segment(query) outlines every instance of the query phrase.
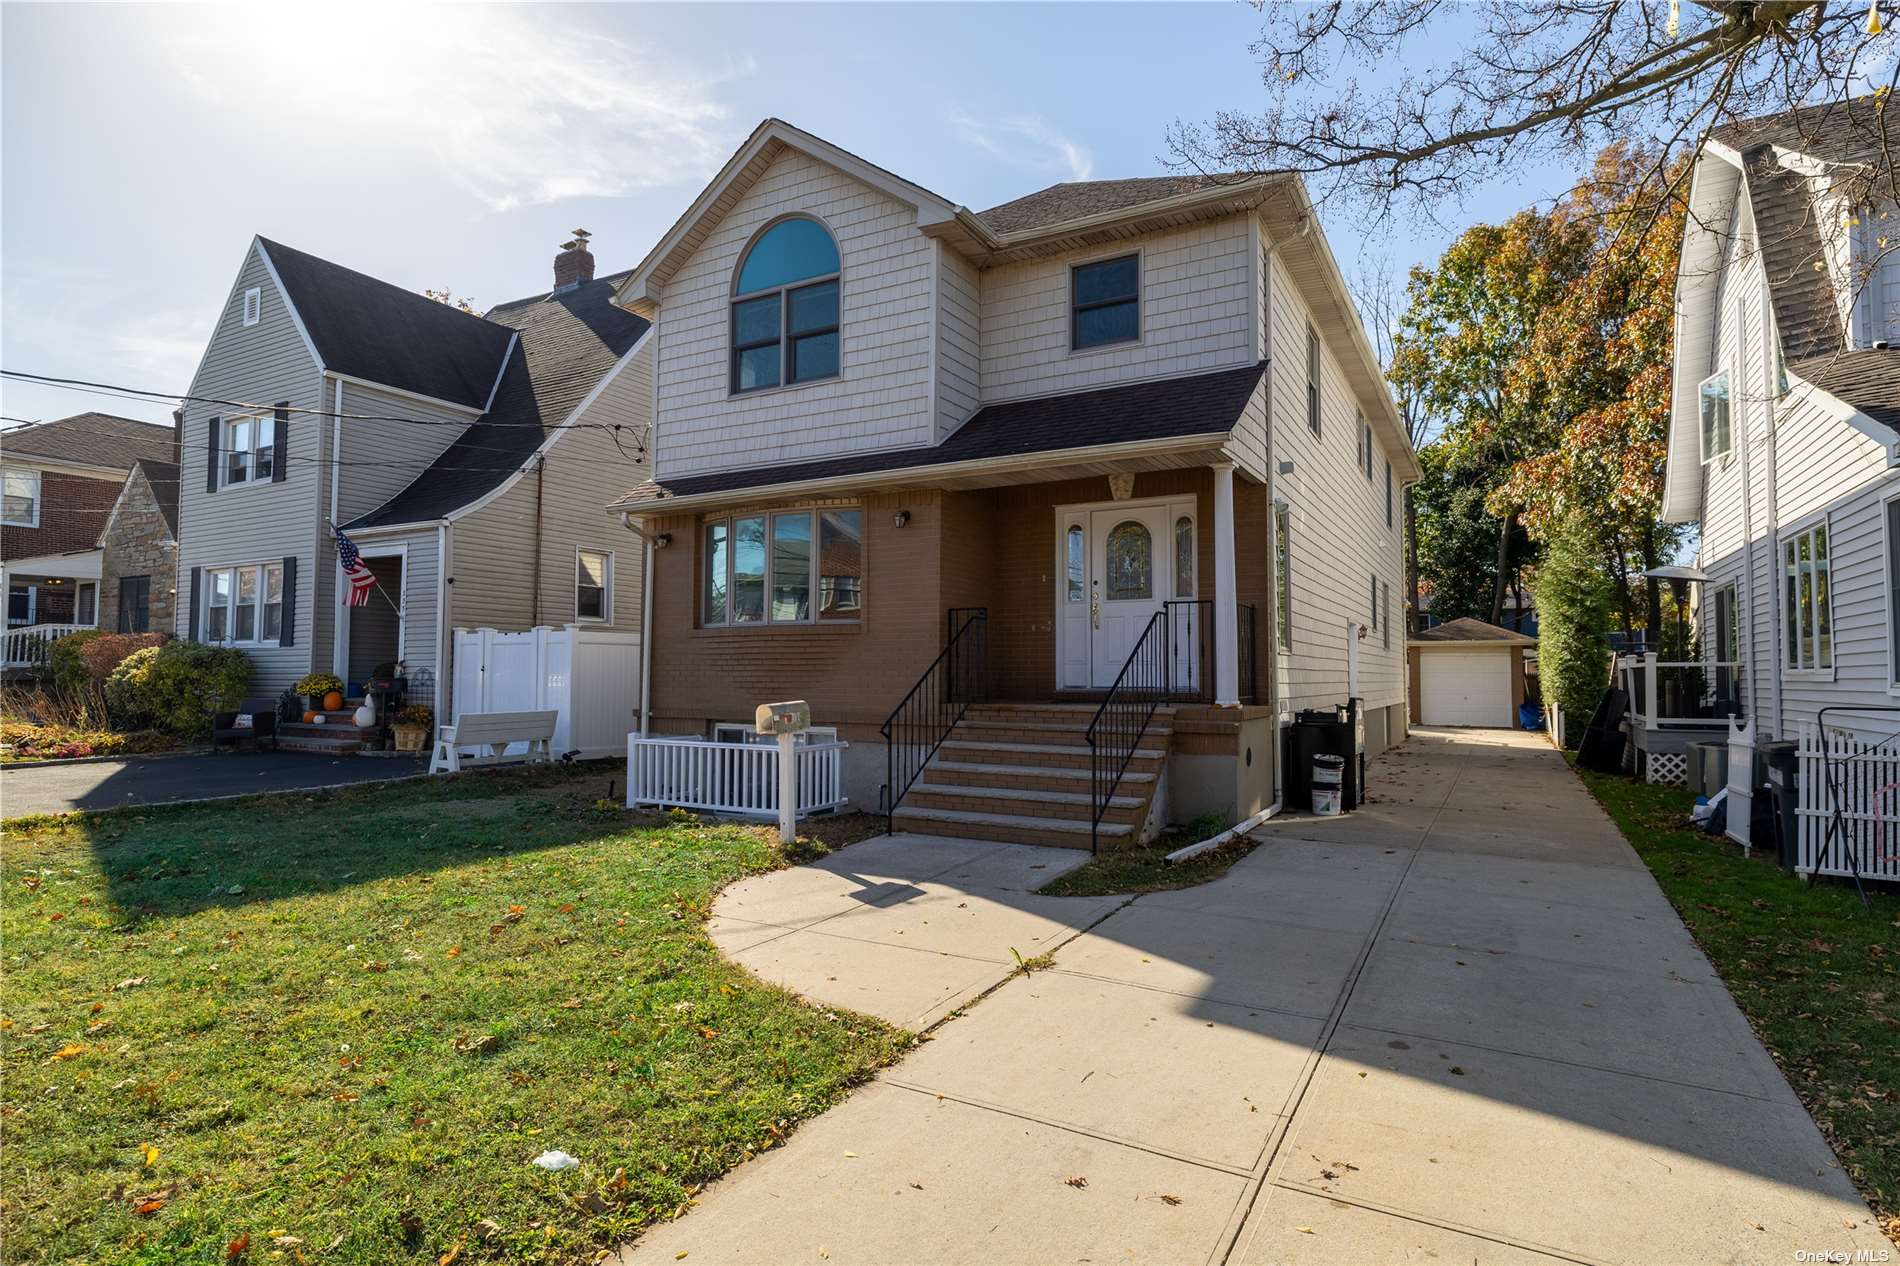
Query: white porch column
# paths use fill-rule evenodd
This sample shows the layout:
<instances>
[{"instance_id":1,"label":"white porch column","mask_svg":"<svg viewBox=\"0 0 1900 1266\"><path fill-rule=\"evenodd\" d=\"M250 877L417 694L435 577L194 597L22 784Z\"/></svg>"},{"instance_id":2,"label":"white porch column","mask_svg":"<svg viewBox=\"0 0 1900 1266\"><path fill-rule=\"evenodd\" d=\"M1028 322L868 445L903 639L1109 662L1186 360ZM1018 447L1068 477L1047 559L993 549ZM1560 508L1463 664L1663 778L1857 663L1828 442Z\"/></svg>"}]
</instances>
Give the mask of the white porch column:
<instances>
[{"instance_id":1,"label":"white porch column","mask_svg":"<svg viewBox=\"0 0 1900 1266\"><path fill-rule=\"evenodd\" d=\"M1214 512L1213 535L1215 556L1213 618L1214 622L1215 700L1218 706L1239 706L1234 500L1234 467L1230 464L1214 465Z\"/></svg>"}]
</instances>

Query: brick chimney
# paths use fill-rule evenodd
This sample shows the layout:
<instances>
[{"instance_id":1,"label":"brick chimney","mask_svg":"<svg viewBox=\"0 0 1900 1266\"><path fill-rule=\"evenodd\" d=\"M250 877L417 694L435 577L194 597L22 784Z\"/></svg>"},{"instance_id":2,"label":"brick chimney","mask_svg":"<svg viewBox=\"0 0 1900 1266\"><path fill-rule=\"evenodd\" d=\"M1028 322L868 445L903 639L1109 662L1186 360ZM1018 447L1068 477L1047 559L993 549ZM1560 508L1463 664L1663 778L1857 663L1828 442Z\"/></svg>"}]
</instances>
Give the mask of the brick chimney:
<instances>
[{"instance_id":1,"label":"brick chimney","mask_svg":"<svg viewBox=\"0 0 1900 1266\"><path fill-rule=\"evenodd\" d=\"M557 292L567 290L593 279L595 262L587 244L591 234L584 230L578 229L573 231L573 239L563 245L561 253L556 256L554 262L554 288Z\"/></svg>"}]
</instances>

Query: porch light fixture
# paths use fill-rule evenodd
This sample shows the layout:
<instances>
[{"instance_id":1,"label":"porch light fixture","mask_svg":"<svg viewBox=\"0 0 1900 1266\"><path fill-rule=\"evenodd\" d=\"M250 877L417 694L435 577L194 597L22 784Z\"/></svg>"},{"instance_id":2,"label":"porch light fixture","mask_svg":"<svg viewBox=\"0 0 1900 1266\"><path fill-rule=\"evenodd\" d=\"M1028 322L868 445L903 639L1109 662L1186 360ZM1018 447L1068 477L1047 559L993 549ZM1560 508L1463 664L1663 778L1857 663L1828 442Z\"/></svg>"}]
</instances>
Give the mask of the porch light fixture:
<instances>
[{"instance_id":1,"label":"porch light fixture","mask_svg":"<svg viewBox=\"0 0 1900 1266\"><path fill-rule=\"evenodd\" d=\"M655 549L664 549L670 544L672 538L670 533L660 533L653 537L653 544Z\"/></svg>"},{"instance_id":2,"label":"porch light fixture","mask_svg":"<svg viewBox=\"0 0 1900 1266\"><path fill-rule=\"evenodd\" d=\"M894 519L894 524L897 529L901 529L905 527L911 518L911 512L907 509L900 509L895 512Z\"/></svg>"}]
</instances>

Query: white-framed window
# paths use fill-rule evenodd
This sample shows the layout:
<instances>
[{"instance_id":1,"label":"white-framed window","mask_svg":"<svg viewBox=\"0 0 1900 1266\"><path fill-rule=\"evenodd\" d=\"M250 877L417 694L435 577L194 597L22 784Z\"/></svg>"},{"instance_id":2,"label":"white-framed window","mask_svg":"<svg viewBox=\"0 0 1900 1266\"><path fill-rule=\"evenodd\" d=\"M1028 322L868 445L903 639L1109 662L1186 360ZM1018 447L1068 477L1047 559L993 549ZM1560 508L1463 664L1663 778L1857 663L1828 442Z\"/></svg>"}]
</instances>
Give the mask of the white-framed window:
<instances>
[{"instance_id":1,"label":"white-framed window","mask_svg":"<svg viewBox=\"0 0 1900 1266\"><path fill-rule=\"evenodd\" d=\"M1309 429L1317 436L1322 434L1320 377L1321 371L1320 341L1316 330L1310 323L1307 329L1306 394Z\"/></svg>"},{"instance_id":2,"label":"white-framed window","mask_svg":"<svg viewBox=\"0 0 1900 1266\"><path fill-rule=\"evenodd\" d=\"M1383 646L1385 650L1391 648L1390 595L1389 582L1380 581L1379 622L1382 630Z\"/></svg>"},{"instance_id":3,"label":"white-framed window","mask_svg":"<svg viewBox=\"0 0 1900 1266\"><path fill-rule=\"evenodd\" d=\"M1360 411L1356 416L1359 434L1359 462L1367 482L1373 480L1375 468L1375 453L1370 424Z\"/></svg>"},{"instance_id":4,"label":"white-framed window","mask_svg":"<svg viewBox=\"0 0 1900 1266\"><path fill-rule=\"evenodd\" d=\"M1729 454L1732 448L1730 381L1729 373L1724 370L1703 379L1698 388L1701 444L1701 462L1705 464Z\"/></svg>"},{"instance_id":5,"label":"white-framed window","mask_svg":"<svg viewBox=\"0 0 1900 1266\"><path fill-rule=\"evenodd\" d=\"M41 474L38 470L7 468L4 472L4 512L0 519L3 526L34 528L39 526L40 510Z\"/></svg>"},{"instance_id":6,"label":"white-framed window","mask_svg":"<svg viewBox=\"0 0 1900 1266\"><path fill-rule=\"evenodd\" d=\"M753 725L742 723L715 723L713 727L713 740L719 743L771 745L776 744L776 735L758 735ZM793 736L795 745L837 741L837 730L835 726L813 726Z\"/></svg>"},{"instance_id":7,"label":"white-framed window","mask_svg":"<svg viewBox=\"0 0 1900 1266\"><path fill-rule=\"evenodd\" d=\"M841 263L837 245L825 227L810 217L792 216L774 223L747 249L735 276L730 313L731 344L730 391L732 395L840 376L841 369L840 314Z\"/></svg>"},{"instance_id":8,"label":"white-framed window","mask_svg":"<svg viewBox=\"0 0 1900 1266\"><path fill-rule=\"evenodd\" d=\"M848 621L859 619L863 603L863 511L855 507L757 513L710 520L702 528L702 626L709 627Z\"/></svg>"},{"instance_id":9,"label":"white-framed window","mask_svg":"<svg viewBox=\"0 0 1900 1266\"><path fill-rule=\"evenodd\" d=\"M1075 265L1071 270L1071 349L1077 351L1139 340L1141 336L1140 317L1140 258L1138 254L1127 255Z\"/></svg>"},{"instance_id":10,"label":"white-framed window","mask_svg":"<svg viewBox=\"0 0 1900 1266\"><path fill-rule=\"evenodd\" d=\"M271 413L243 415L227 419L222 423L225 455L223 484L228 486L271 481L277 457L274 445L275 421Z\"/></svg>"},{"instance_id":11,"label":"white-framed window","mask_svg":"<svg viewBox=\"0 0 1900 1266\"><path fill-rule=\"evenodd\" d=\"M206 643L245 645L274 645L281 639L283 604L283 566L279 563L210 567L204 570L205 608L201 625Z\"/></svg>"},{"instance_id":12,"label":"white-framed window","mask_svg":"<svg viewBox=\"0 0 1900 1266\"><path fill-rule=\"evenodd\" d=\"M576 622L611 622L613 605L612 593L614 556L612 552L582 548L577 550L575 589Z\"/></svg>"},{"instance_id":13,"label":"white-framed window","mask_svg":"<svg viewBox=\"0 0 1900 1266\"><path fill-rule=\"evenodd\" d=\"M1783 663L1788 671L1828 673L1833 672L1831 600L1831 560L1828 522L1821 520L1782 541L1783 561L1783 597L1786 643Z\"/></svg>"},{"instance_id":14,"label":"white-framed window","mask_svg":"<svg viewBox=\"0 0 1900 1266\"><path fill-rule=\"evenodd\" d=\"M1389 530L1394 526L1394 481L1392 464L1389 458L1384 461L1384 498L1385 524Z\"/></svg>"},{"instance_id":15,"label":"white-framed window","mask_svg":"<svg viewBox=\"0 0 1900 1266\"><path fill-rule=\"evenodd\" d=\"M261 318L261 287L252 287L244 291L242 313L242 325L246 327L256 325Z\"/></svg>"},{"instance_id":16,"label":"white-framed window","mask_svg":"<svg viewBox=\"0 0 1900 1266\"><path fill-rule=\"evenodd\" d=\"M1276 636L1278 648L1282 651L1290 650L1291 601L1290 534L1290 508L1285 502L1276 502L1274 509L1274 537L1276 605Z\"/></svg>"}]
</instances>

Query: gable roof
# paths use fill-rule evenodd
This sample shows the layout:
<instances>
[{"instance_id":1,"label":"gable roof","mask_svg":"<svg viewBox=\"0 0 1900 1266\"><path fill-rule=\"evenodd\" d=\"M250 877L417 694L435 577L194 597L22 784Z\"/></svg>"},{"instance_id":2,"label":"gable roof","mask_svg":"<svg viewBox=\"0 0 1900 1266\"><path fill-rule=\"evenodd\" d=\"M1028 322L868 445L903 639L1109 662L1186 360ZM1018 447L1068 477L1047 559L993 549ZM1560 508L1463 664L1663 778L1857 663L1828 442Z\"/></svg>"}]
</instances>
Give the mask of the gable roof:
<instances>
[{"instance_id":1,"label":"gable roof","mask_svg":"<svg viewBox=\"0 0 1900 1266\"><path fill-rule=\"evenodd\" d=\"M1900 433L1900 349L1872 348L1837 354L1826 355L1788 365L1789 373L1806 381L1875 421Z\"/></svg>"},{"instance_id":2,"label":"gable roof","mask_svg":"<svg viewBox=\"0 0 1900 1266\"><path fill-rule=\"evenodd\" d=\"M1410 643L1431 643L1500 644L1522 646L1535 646L1538 639L1471 617L1461 617L1436 626L1407 635Z\"/></svg>"},{"instance_id":3,"label":"gable roof","mask_svg":"<svg viewBox=\"0 0 1900 1266\"><path fill-rule=\"evenodd\" d=\"M174 454L175 426L155 424L103 413L88 412L53 421L0 430L0 453L128 471L141 457L170 462Z\"/></svg>"},{"instance_id":4,"label":"gable roof","mask_svg":"<svg viewBox=\"0 0 1900 1266\"><path fill-rule=\"evenodd\" d=\"M143 475L150 487L161 514L175 540L178 532L179 483L179 465L168 461L158 461L142 458L135 463L135 472Z\"/></svg>"},{"instance_id":5,"label":"gable roof","mask_svg":"<svg viewBox=\"0 0 1900 1266\"><path fill-rule=\"evenodd\" d=\"M1775 162L1770 151L1763 149L1745 159L1745 184L1755 221L1756 240L1767 279L1776 326L1787 360L1801 359L1841 349L1845 335L1817 212L1804 176Z\"/></svg>"},{"instance_id":6,"label":"gable roof","mask_svg":"<svg viewBox=\"0 0 1900 1266\"><path fill-rule=\"evenodd\" d=\"M496 389L492 408L469 427L424 471L388 502L344 526L353 529L437 521L481 499L523 471L543 444L562 433L558 429L617 366L649 328L649 322L613 305L614 291L627 274L620 273L558 292L543 293L496 307L487 314L487 321L520 335Z\"/></svg>"},{"instance_id":7,"label":"gable roof","mask_svg":"<svg viewBox=\"0 0 1900 1266\"><path fill-rule=\"evenodd\" d=\"M310 338L325 370L475 409L486 407L511 336L509 327L262 237L257 240Z\"/></svg>"},{"instance_id":8,"label":"gable roof","mask_svg":"<svg viewBox=\"0 0 1900 1266\"><path fill-rule=\"evenodd\" d=\"M1187 377L1138 383L985 406L940 445L899 450L878 450L801 463L768 465L641 484L612 508L634 508L661 501L905 471L1098 447L1104 445L1209 438L1212 443L1225 439L1259 388L1268 363L1264 362Z\"/></svg>"},{"instance_id":9,"label":"gable roof","mask_svg":"<svg viewBox=\"0 0 1900 1266\"><path fill-rule=\"evenodd\" d=\"M978 213L978 218L999 236L1042 229L1073 220L1134 209L1148 203L1215 188L1227 188L1253 178L1249 173L1229 173L1213 175L1181 175L1078 182L1063 182Z\"/></svg>"},{"instance_id":10,"label":"gable roof","mask_svg":"<svg viewBox=\"0 0 1900 1266\"><path fill-rule=\"evenodd\" d=\"M1727 123L1710 129L1709 139L1742 155L1767 146L1805 155L1823 163L1883 162L1888 142L1888 129L1880 97L1867 95ZM1900 125L1896 125L1894 140L1900 143Z\"/></svg>"}]
</instances>

